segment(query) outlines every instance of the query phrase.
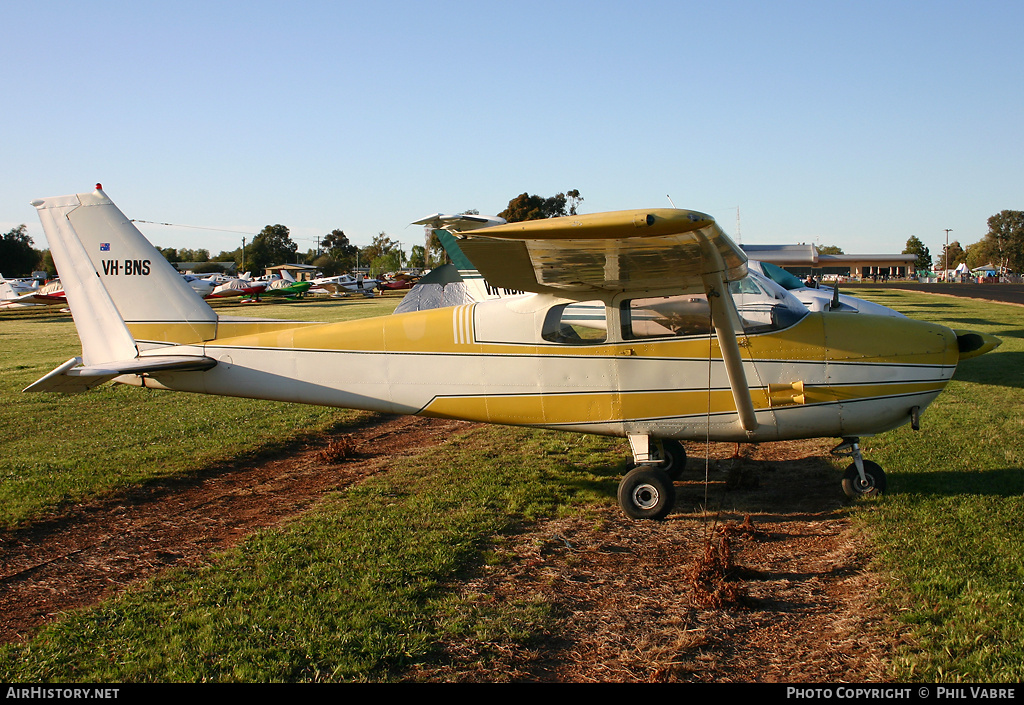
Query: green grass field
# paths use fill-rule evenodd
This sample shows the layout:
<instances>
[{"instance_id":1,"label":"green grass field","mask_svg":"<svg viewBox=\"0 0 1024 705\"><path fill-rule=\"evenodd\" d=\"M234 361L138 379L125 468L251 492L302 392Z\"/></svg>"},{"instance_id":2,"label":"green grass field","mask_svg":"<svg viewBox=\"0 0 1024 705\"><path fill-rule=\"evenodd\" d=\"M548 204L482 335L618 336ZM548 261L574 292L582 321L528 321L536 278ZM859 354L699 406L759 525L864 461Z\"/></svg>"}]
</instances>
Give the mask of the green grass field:
<instances>
[{"instance_id":1,"label":"green grass field","mask_svg":"<svg viewBox=\"0 0 1024 705\"><path fill-rule=\"evenodd\" d=\"M354 418L354 412L252 400L163 393L107 384L81 395L21 394L20 390L82 350L70 314L62 314L54 307L0 311L0 420L5 431L0 443L0 523L9 527L60 505L159 478L192 472L219 460L287 443L303 435ZM391 313L401 298L389 296L375 299L312 300L295 303L249 305L227 304L217 306L224 314L299 320L332 321Z\"/></svg>"},{"instance_id":2,"label":"green grass field","mask_svg":"<svg viewBox=\"0 0 1024 705\"><path fill-rule=\"evenodd\" d=\"M889 597L902 620L916 627L920 643L904 652L893 668L897 679L1020 682L1024 675L1024 444L1024 307L877 289L855 292L920 319L993 334L1004 341L995 352L961 363L951 384L923 415L920 432L904 427L866 442L865 454L889 470L889 496L863 509L862 516L881 550L880 557L894 578Z\"/></svg>"},{"instance_id":3,"label":"green grass field","mask_svg":"<svg viewBox=\"0 0 1024 705\"><path fill-rule=\"evenodd\" d=\"M0 678L8 682L387 681L428 658L441 636L528 640L544 631L549 606L532 601L496 606L486 614L458 603L444 588L463 568L491 560L486 549L492 536L513 524L614 501L622 442L573 434L487 427L406 461L401 471L375 476L286 527L264 531L200 569L174 570L94 608L65 616L25 644L0 648ZM922 319L990 332L1005 341L995 353L964 362L947 390L923 416L921 431L902 429L864 441L866 456L887 468L890 492L879 500L858 503L850 512L863 524L877 554L877 567L891 578L884 598L890 613L912 628L915 638L891 663L893 681L1020 682L1024 676L1023 470L1024 308L876 289L857 293ZM0 515L8 527L28 522L56 507L165 477L199 472L214 463L351 422L354 412L109 386L71 397L20 394L21 389L80 350L70 317L53 312L0 313L0 408L6 432L0 442ZM229 313L325 321L391 312L398 298L372 301L261 305L252 314L235 305Z\"/></svg>"}]
</instances>

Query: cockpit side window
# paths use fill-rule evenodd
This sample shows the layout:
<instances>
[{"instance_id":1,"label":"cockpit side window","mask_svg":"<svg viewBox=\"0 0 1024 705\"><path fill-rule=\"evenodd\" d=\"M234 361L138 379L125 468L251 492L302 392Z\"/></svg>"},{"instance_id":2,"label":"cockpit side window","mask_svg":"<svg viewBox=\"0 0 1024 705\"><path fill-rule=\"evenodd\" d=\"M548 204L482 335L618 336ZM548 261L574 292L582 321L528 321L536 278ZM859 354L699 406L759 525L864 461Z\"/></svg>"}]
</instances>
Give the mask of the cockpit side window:
<instances>
[{"instance_id":1,"label":"cockpit side window","mask_svg":"<svg viewBox=\"0 0 1024 705\"><path fill-rule=\"evenodd\" d=\"M638 339L708 335L714 330L707 298L703 295L683 295L654 298L634 299L623 302L621 307L622 335L625 340ZM752 277L729 282L728 287L745 333L752 334L779 330L792 326L808 313L807 309L791 295L777 296Z\"/></svg>"},{"instance_id":2,"label":"cockpit side window","mask_svg":"<svg viewBox=\"0 0 1024 705\"><path fill-rule=\"evenodd\" d=\"M706 296L701 294L638 299L634 299L623 302L621 309L623 336L625 340L702 335L707 335L712 329L710 310Z\"/></svg>"},{"instance_id":3,"label":"cockpit side window","mask_svg":"<svg viewBox=\"0 0 1024 705\"><path fill-rule=\"evenodd\" d=\"M743 279L730 282L729 289L741 321L745 333L752 334L778 330L792 326L808 313L807 308L792 296L784 293L777 294L765 287L778 286L768 280L749 276Z\"/></svg>"}]
</instances>

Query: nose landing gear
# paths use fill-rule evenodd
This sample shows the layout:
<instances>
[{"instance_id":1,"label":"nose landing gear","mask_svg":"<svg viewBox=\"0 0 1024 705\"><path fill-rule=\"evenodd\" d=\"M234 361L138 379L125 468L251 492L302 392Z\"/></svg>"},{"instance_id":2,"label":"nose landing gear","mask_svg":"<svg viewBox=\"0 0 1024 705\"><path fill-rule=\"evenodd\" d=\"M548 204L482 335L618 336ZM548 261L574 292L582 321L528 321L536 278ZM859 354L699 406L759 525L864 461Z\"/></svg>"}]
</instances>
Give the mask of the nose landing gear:
<instances>
[{"instance_id":1,"label":"nose landing gear","mask_svg":"<svg viewBox=\"0 0 1024 705\"><path fill-rule=\"evenodd\" d=\"M876 497L884 494L887 485L885 473L878 464L863 459L861 453L859 445L859 438L844 438L842 442L831 451L833 455L844 456L851 456L854 462L845 470L842 481L842 486L845 493L849 498Z\"/></svg>"}]
</instances>

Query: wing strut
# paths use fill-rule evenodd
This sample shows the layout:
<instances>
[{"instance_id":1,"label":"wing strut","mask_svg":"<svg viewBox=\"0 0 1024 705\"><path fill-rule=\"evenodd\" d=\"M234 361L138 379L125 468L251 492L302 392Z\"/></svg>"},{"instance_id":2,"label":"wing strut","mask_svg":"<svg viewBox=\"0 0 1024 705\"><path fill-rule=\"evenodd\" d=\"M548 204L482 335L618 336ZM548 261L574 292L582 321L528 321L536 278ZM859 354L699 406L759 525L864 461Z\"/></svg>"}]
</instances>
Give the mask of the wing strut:
<instances>
[{"instance_id":1,"label":"wing strut","mask_svg":"<svg viewBox=\"0 0 1024 705\"><path fill-rule=\"evenodd\" d=\"M706 239L702 238L702 249L704 256L716 265L709 268L715 270L702 275L711 311L712 320L730 383L732 394L742 428L748 432L753 432L758 426L737 340L736 333L741 327L738 314L723 277L725 266L720 254Z\"/></svg>"}]
</instances>

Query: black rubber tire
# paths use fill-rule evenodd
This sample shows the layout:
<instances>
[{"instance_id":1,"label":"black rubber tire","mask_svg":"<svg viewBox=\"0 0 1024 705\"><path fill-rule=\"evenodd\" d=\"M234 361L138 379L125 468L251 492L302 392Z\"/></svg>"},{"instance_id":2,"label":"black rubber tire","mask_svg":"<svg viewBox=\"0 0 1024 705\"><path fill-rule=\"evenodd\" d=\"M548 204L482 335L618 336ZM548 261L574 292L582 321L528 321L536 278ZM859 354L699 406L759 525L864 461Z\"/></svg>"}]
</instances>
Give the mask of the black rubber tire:
<instances>
[{"instance_id":1,"label":"black rubber tire","mask_svg":"<svg viewBox=\"0 0 1024 705\"><path fill-rule=\"evenodd\" d=\"M653 466L639 466L625 475L619 485L618 492L618 499L620 507L627 516L634 519L664 519L673 508L675 501L675 489L671 479L665 471Z\"/></svg>"},{"instance_id":2,"label":"black rubber tire","mask_svg":"<svg viewBox=\"0 0 1024 705\"><path fill-rule=\"evenodd\" d=\"M842 486L846 495L851 498L874 497L881 496L886 491L887 483L885 473L879 465L873 462L865 460L863 462L866 483L862 483L855 463L850 465L845 471L842 482Z\"/></svg>"},{"instance_id":3,"label":"black rubber tire","mask_svg":"<svg viewBox=\"0 0 1024 705\"><path fill-rule=\"evenodd\" d=\"M685 468L687 460L687 456L684 448L681 442L672 439L662 441L662 446L665 459L660 463L654 466L667 474L671 480L676 481L681 475Z\"/></svg>"}]
</instances>

